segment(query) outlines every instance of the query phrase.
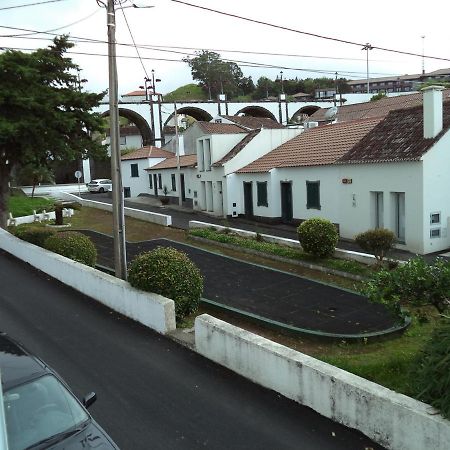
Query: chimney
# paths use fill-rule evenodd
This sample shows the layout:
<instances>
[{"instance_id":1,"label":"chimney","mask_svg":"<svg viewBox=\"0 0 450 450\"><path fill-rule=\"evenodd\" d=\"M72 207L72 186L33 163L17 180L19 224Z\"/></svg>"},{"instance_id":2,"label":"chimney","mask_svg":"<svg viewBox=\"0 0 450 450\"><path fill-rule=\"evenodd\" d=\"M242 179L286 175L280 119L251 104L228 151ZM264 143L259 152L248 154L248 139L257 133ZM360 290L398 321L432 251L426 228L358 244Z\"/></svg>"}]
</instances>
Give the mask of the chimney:
<instances>
[{"instance_id":1,"label":"chimney","mask_svg":"<svg viewBox=\"0 0 450 450\"><path fill-rule=\"evenodd\" d=\"M422 88L423 96L423 108L424 138L434 138L443 130L443 98L442 91L445 89L441 86L433 86Z\"/></svg>"}]
</instances>

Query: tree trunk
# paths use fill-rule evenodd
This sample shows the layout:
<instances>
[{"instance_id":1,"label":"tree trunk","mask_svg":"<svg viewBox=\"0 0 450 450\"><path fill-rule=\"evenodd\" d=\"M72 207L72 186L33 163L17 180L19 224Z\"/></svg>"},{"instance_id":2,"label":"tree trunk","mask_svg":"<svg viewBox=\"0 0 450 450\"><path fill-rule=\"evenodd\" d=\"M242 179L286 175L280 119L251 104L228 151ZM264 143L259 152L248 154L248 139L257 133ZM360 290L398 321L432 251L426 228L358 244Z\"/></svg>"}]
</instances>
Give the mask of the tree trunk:
<instances>
[{"instance_id":1,"label":"tree trunk","mask_svg":"<svg viewBox=\"0 0 450 450\"><path fill-rule=\"evenodd\" d=\"M63 208L61 207L55 207L55 225L63 225Z\"/></svg>"},{"instance_id":2,"label":"tree trunk","mask_svg":"<svg viewBox=\"0 0 450 450\"><path fill-rule=\"evenodd\" d=\"M9 186L9 171L6 165L0 164L0 228L6 228L7 224L8 212Z\"/></svg>"}]
</instances>

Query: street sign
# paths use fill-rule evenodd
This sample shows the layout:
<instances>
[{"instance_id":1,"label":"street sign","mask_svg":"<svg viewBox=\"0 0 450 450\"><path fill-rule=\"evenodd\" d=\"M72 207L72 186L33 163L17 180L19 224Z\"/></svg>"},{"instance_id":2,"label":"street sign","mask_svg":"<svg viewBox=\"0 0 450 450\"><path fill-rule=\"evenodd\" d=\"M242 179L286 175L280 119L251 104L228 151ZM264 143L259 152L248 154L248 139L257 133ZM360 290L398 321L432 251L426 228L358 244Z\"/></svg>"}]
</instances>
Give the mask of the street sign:
<instances>
[{"instance_id":1,"label":"street sign","mask_svg":"<svg viewBox=\"0 0 450 450\"><path fill-rule=\"evenodd\" d=\"M82 176L82 172L78 170L77 170L74 175L75 175L75 178L80 179Z\"/></svg>"}]
</instances>

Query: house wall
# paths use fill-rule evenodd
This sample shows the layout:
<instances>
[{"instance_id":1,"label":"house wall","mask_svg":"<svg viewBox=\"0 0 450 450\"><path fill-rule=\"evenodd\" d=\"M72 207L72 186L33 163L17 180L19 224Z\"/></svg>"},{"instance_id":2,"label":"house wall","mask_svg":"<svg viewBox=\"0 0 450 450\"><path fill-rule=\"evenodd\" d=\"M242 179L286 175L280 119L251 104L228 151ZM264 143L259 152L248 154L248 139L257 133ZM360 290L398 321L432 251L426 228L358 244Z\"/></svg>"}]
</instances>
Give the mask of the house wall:
<instances>
[{"instance_id":1,"label":"house wall","mask_svg":"<svg viewBox=\"0 0 450 450\"><path fill-rule=\"evenodd\" d=\"M423 158L423 196L424 200L423 227L423 236L425 253L433 252L443 250L450 247L450 235L448 228L450 225L450 178L449 174L450 160L450 132L447 132ZM430 224L430 213L440 213L440 223ZM430 229L440 229L440 237L430 238Z\"/></svg>"},{"instance_id":2,"label":"house wall","mask_svg":"<svg viewBox=\"0 0 450 450\"><path fill-rule=\"evenodd\" d=\"M178 177L176 168L169 168L167 169L163 169L157 170L147 171L147 174L154 174L158 175L161 174L162 187L161 190L158 186L158 196L164 196L163 189L165 185L168 190L167 196L169 197L178 198L179 196L180 182ZM194 191L196 191L196 180L195 173L196 173L194 168L181 168L180 173L184 174L185 186L185 195L186 199L194 199ZM174 192L172 189L172 174L174 174L176 178L176 189ZM154 187L148 191L152 195L154 195Z\"/></svg>"},{"instance_id":3,"label":"house wall","mask_svg":"<svg viewBox=\"0 0 450 450\"><path fill-rule=\"evenodd\" d=\"M225 175L232 173L247 165L301 133L304 129L262 129L259 134L254 137L238 154L224 165L225 169Z\"/></svg>"},{"instance_id":4,"label":"house wall","mask_svg":"<svg viewBox=\"0 0 450 450\"><path fill-rule=\"evenodd\" d=\"M164 158L144 158L146 159L125 160L121 161L121 167L123 184L124 188L130 188L130 196L135 197L142 193L150 193L149 184L148 173L145 169L155 165L164 160ZM138 177L131 177L131 164L138 164Z\"/></svg>"}]
</instances>

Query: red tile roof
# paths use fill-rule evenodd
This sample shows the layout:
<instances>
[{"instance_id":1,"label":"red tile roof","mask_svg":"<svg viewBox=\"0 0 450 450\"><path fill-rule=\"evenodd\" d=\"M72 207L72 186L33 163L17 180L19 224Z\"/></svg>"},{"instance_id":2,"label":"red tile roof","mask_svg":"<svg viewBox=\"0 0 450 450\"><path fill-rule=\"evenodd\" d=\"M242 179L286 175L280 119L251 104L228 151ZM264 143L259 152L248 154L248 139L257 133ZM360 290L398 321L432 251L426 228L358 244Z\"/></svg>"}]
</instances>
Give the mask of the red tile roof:
<instances>
[{"instance_id":1,"label":"red tile roof","mask_svg":"<svg viewBox=\"0 0 450 450\"><path fill-rule=\"evenodd\" d=\"M248 131L242 127L235 124L217 123L213 122L197 121L196 123L201 129L205 134L230 134L245 133Z\"/></svg>"},{"instance_id":2,"label":"red tile roof","mask_svg":"<svg viewBox=\"0 0 450 450\"><path fill-rule=\"evenodd\" d=\"M272 151L236 172L239 173L266 172L274 168L291 167L312 166L332 164L352 148L364 136L372 130L381 119L377 118L371 119L366 119L355 122L346 122L309 129L278 147Z\"/></svg>"},{"instance_id":3,"label":"red tile roof","mask_svg":"<svg viewBox=\"0 0 450 450\"><path fill-rule=\"evenodd\" d=\"M275 129L286 128L274 120L269 118L262 117L242 116L236 116L222 115L222 117L248 129L258 129L262 128L271 129Z\"/></svg>"},{"instance_id":4,"label":"red tile roof","mask_svg":"<svg viewBox=\"0 0 450 450\"><path fill-rule=\"evenodd\" d=\"M145 96L145 90L135 90L137 91L133 91L126 94L121 95L123 96Z\"/></svg>"},{"instance_id":5,"label":"red tile roof","mask_svg":"<svg viewBox=\"0 0 450 450\"><path fill-rule=\"evenodd\" d=\"M127 125L127 126L123 126L119 128L120 137L121 136L128 136L141 135L141 133L136 125ZM110 134L110 130L108 127L106 130L106 135L109 136Z\"/></svg>"},{"instance_id":6,"label":"red tile roof","mask_svg":"<svg viewBox=\"0 0 450 450\"><path fill-rule=\"evenodd\" d=\"M435 139L425 139L423 136L423 110L422 106L418 106L400 110L391 111L386 118L382 121L365 136L347 153L341 157L338 163L357 163L410 161L419 160L432 146L450 127L450 101L443 104L444 112L443 130Z\"/></svg>"},{"instance_id":7,"label":"red tile roof","mask_svg":"<svg viewBox=\"0 0 450 450\"><path fill-rule=\"evenodd\" d=\"M172 157L165 160L153 166L146 169L144 169L148 171L153 170L170 169L177 168L177 158L172 156ZM187 167L195 167L197 163L197 157L196 153L191 155L186 155L180 156L180 168Z\"/></svg>"},{"instance_id":8,"label":"red tile roof","mask_svg":"<svg viewBox=\"0 0 450 450\"><path fill-rule=\"evenodd\" d=\"M121 160L145 159L150 158L169 158L173 157L173 153L167 151L157 147L151 146L147 146L133 151L121 156Z\"/></svg>"}]
</instances>

